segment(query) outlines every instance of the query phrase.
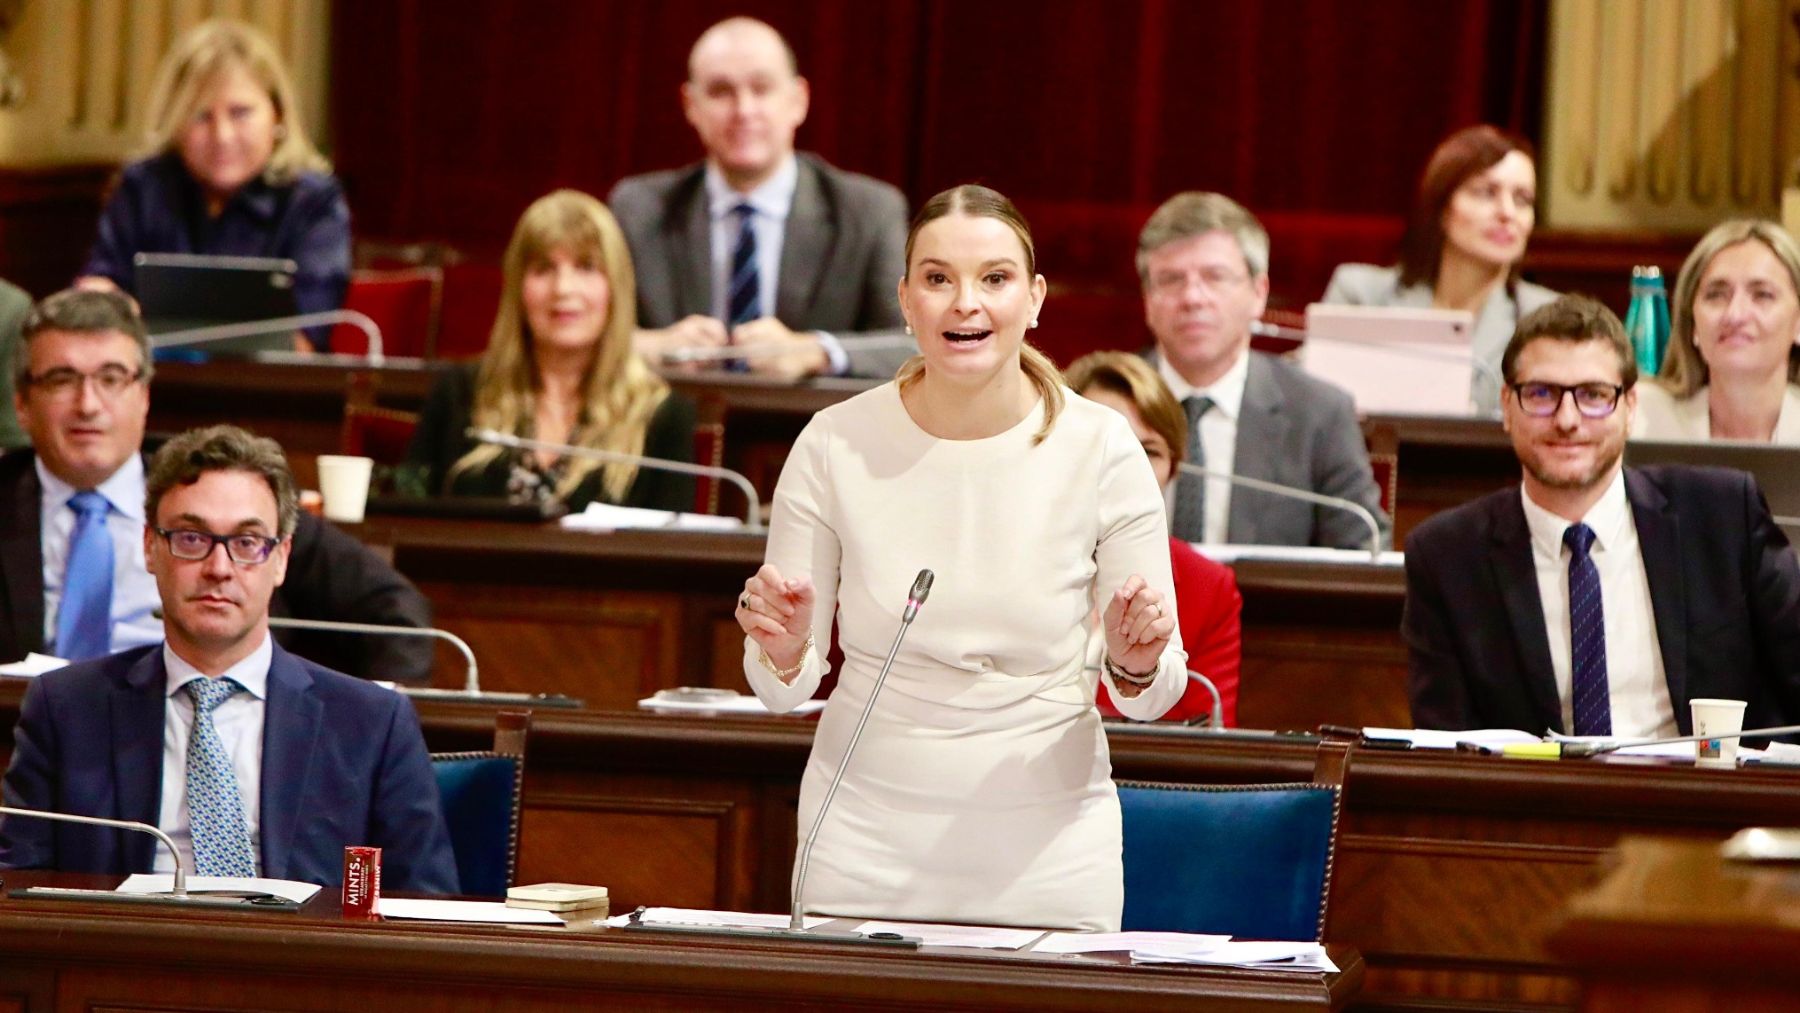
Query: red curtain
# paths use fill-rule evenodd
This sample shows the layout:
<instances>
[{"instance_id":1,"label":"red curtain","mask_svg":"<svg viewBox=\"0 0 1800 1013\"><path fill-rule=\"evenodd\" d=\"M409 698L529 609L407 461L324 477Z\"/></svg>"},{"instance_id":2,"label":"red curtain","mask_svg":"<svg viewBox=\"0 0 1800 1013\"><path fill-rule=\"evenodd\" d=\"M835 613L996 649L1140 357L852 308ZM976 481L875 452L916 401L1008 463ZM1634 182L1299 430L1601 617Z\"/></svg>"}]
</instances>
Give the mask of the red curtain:
<instances>
[{"instance_id":1,"label":"red curtain","mask_svg":"<svg viewBox=\"0 0 1800 1013\"><path fill-rule=\"evenodd\" d=\"M1182 188L1222 189L1261 213L1397 216L1404 210L1426 153L1449 130L1483 120L1538 134L1546 0L1136 0L990 0L980 5L922 0L755 0L733 3L620 0L394 0L382 3L341 0L334 7L331 147L350 194L358 236L442 240L486 253L499 247L524 204L557 185L603 194L622 175L694 161L701 154L677 102L688 48L708 23L739 12L765 18L789 38L812 85L813 106L799 142L837 164L891 180L915 202L947 185L977 179L1032 206L1146 206Z\"/></svg>"}]
</instances>

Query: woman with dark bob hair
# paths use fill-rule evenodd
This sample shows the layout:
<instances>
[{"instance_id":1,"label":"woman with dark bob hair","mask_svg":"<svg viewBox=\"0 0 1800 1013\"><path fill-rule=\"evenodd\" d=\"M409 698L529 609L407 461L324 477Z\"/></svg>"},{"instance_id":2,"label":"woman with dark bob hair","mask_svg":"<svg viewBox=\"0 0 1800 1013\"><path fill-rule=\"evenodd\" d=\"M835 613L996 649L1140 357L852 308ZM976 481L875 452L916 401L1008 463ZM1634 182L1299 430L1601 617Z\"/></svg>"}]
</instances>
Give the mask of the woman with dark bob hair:
<instances>
[{"instance_id":1,"label":"woman with dark bob hair","mask_svg":"<svg viewBox=\"0 0 1800 1013\"><path fill-rule=\"evenodd\" d=\"M444 372L430 394L408 454L408 468L431 494L510 498L517 502L559 501L578 511L594 500L665 510L691 510L694 496L693 480L684 475L533 450L510 450L469 439L464 432L471 425L531 439L665 459L692 460L695 409L691 401L677 395L631 348L636 324L635 276L624 236L612 214L594 196L561 189L535 201L520 218L503 258L504 288L488 346L477 364Z\"/></svg>"},{"instance_id":2,"label":"woman with dark bob hair","mask_svg":"<svg viewBox=\"0 0 1800 1013\"><path fill-rule=\"evenodd\" d=\"M1121 813L1096 696L1102 679L1121 713L1151 721L1180 699L1186 684L1162 497L1138 439L1118 412L1067 393L1054 364L1024 341L1047 292L1027 225L1009 200L987 188L968 185L941 192L922 206L908 236L898 302L921 351L888 383L818 412L796 441L777 485L763 566L747 580L735 614L746 634L743 670L768 708L781 713L812 697L820 684L834 619L844 660L820 721L800 790L798 812L803 841L835 777L842 781L810 862L806 907L822 914L1116 931L1123 911ZM908 589L923 566L936 572L931 595L897 654L879 700L859 724L901 619ZM1087 644L1094 635L1105 638L1101 673L1087 668ZM860 751L846 763L846 746L860 726Z\"/></svg>"},{"instance_id":3,"label":"woman with dark bob hair","mask_svg":"<svg viewBox=\"0 0 1800 1013\"><path fill-rule=\"evenodd\" d=\"M1519 279L1519 266L1534 226L1537 185L1534 151L1527 140L1485 124L1454 132L1435 149L1425 168L1401 246L1399 264L1389 267L1350 263L1335 270L1321 302L1338 304L1466 310L1474 314L1472 400L1477 411L1488 415L1499 410L1499 361L1519 319L1555 299L1558 293Z\"/></svg>"}]
</instances>

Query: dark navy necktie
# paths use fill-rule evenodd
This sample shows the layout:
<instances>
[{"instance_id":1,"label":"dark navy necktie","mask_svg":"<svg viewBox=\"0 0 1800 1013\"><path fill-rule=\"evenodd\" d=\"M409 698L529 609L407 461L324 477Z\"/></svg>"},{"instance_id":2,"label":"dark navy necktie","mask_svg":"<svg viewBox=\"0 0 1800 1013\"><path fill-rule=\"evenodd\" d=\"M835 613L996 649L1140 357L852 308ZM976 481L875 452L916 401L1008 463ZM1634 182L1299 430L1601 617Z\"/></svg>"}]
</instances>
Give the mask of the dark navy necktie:
<instances>
[{"instance_id":1,"label":"dark navy necktie","mask_svg":"<svg viewBox=\"0 0 1800 1013\"><path fill-rule=\"evenodd\" d=\"M1569 568L1569 586L1574 734L1578 736L1608 736L1612 734L1607 670L1603 604L1598 570L1590 555L1595 536L1594 531L1582 522L1566 528L1563 540L1570 551Z\"/></svg>"},{"instance_id":2,"label":"dark navy necktie","mask_svg":"<svg viewBox=\"0 0 1800 1013\"><path fill-rule=\"evenodd\" d=\"M1174 516L1171 525L1172 535L1185 541L1202 542L1205 536L1205 505L1206 481L1200 475L1180 474L1177 481ZM1205 395L1192 395L1182 400L1187 419L1189 435L1186 457L1188 463L1205 466L1205 455L1200 432L1201 419L1215 406L1214 399Z\"/></svg>"},{"instance_id":3,"label":"dark navy necktie","mask_svg":"<svg viewBox=\"0 0 1800 1013\"><path fill-rule=\"evenodd\" d=\"M58 656L74 661L101 657L110 653L111 615L113 588L114 550L106 524L110 504L102 494L92 490L78 492L67 502L77 516L68 544L68 555L57 618L55 651Z\"/></svg>"},{"instance_id":4,"label":"dark navy necktie","mask_svg":"<svg viewBox=\"0 0 1800 1013\"><path fill-rule=\"evenodd\" d=\"M753 224L755 211L750 203L742 203L732 210L738 219L740 227L731 262L731 273L728 289L728 329L761 318L764 314L761 304L761 288L756 235ZM728 369L739 371L746 369L747 365L742 359L732 359L725 364Z\"/></svg>"}]
</instances>

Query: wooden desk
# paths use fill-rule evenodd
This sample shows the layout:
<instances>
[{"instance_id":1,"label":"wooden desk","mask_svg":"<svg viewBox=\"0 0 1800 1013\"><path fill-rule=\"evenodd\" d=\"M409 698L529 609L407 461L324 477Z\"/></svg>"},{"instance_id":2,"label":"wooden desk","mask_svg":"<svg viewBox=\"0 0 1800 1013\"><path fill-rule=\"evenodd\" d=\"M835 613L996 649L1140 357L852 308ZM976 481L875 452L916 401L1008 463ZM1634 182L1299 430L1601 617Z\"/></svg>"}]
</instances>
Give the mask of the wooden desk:
<instances>
[{"instance_id":1,"label":"wooden desk","mask_svg":"<svg viewBox=\"0 0 1800 1013\"><path fill-rule=\"evenodd\" d=\"M735 599L764 556L760 536L661 532L576 533L549 526L404 518L374 518L350 531L391 555L397 568L417 583L433 603L437 623L467 639L476 650L487 689L566 693L601 709L629 709L656 690L681 685L732 687L749 692L741 671L742 635L732 615ZM1403 727L1411 722L1405 691L1406 654L1398 632L1405 579L1397 568L1245 560L1235 565L1245 604L1239 720L1246 727L1312 730L1322 723ZM461 685L462 663L446 649L439 654L438 685Z\"/></svg>"},{"instance_id":2,"label":"wooden desk","mask_svg":"<svg viewBox=\"0 0 1800 1013\"><path fill-rule=\"evenodd\" d=\"M229 420L276 439L293 455L337 452L348 379L357 372L375 376L378 401L388 406L416 411L422 405L440 364L404 363L375 370L343 363L282 365L248 362L158 364L153 382L150 427L154 431L174 431ZM1396 531L1400 539L1424 517L1517 480L1519 470L1497 421L1486 420L1373 415L1364 425L1371 441L1391 441L1399 461ZM726 424L725 464L747 474L765 500L770 496L789 447L813 413L871 386L867 380L822 379L799 385L774 384L753 377L672 375L672 385Z\"/></svg>"},{"instance_id":3,"label":"wooden desk","mask_svg":"<svg viewBox=\"0 0 1800 1013\"><path fill-rule=\"evenodd\" d=\"M598 931L346 921L337 916L338 897L324 890L299 913L213 912L8 898L0 901L0 1008L24 1011L83 1009L243 1009L307 1011L325 1009L558 1011L581 1008L685 1010L901 1009L960 1010L1341 1010L1361 983L1361 965L1353 949L1334 948L1339 974L1131 965L1115 958L1046 959L1011 953L930 948L914 952L802 942L763 942L617 930ZM7 873L8 886L75 879L98 886L110 879Z\"/></svg>"},{"instance_id":4,"label":"wooden desk","mask_svg":"<svg viewBox=\"0 0 1800 1013\"><path fill-rule=\"evenodd\" d=\"M1715 843L1654 838L1625 839L1607 859L1609 870L1603 882L1570 903L1551 950L1578 970L1585 989L1581 1009L1595 1013L1655 1013L1695 1010L1727 1010L1757 1013L1794 1010L1800 990L1800 966L1793 957L1800 944L1800 880L1792 865L1741 864L1721 859ZM1795 826L1792 817L1768 821L1773 825Z\"/></svg>"},{"instance_id":5,"label":"wooden desk","mask_svg":"<svg viewBox=\"0 0 1800 1013\"><path fill-rule=\"evenodd\" d=\"M1706 771L1639 760L1547 762L1447 754L1359 750L1353 760L1345 801L1327 938L1357 947L1368 967L1360 1002L1386 1010L1567 1010L1577 1003L1576 980L1547 947L1561 907L1596 881L1602 857L1626 834L1660 833L1713 842L1757 823L1800 825L1800 773L1762 770ZM798 780L810 747L812 723L800 719L715 720L624 714L538 712L530 752L521 876L526 881L569 878L608 884L618 906L648 902L775 911L787 905ZM1312 769L1312 739L1160 734L1116 728L1110 734L1115 777L1185 783L1242 783L1305 779ZM432 748L467 748L491 736L491 715L479 708L422 707Z\"/></svg>"}]
</instances>

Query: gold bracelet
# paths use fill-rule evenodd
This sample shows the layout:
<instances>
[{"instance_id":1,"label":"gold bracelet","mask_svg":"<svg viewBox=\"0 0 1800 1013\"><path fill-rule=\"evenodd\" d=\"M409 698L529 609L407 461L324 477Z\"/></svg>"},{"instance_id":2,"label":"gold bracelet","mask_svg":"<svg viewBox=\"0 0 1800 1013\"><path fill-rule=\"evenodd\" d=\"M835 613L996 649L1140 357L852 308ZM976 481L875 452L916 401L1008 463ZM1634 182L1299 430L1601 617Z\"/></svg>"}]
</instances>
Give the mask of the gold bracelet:
<instances>
[{"instance_id":1,"label":"gold bracelet","mask_svg":"<svg viewBox=\"0 0 1800 1013\"><path fill-rule=\"evenodd\" d=\"M1156 668L1141 676L1128 672L1118 665L1107 655L1104 660L1104 667L1106 672L1115 679L1126 684L1139 687L1147 686L1154 682L1157 674Z\"/></svg>"},{"instance_id":2,"label":"gold bracelet","mask_svg":"<svg viewBox=\"0 0 1800 1013\"><path fill-rule=\"evenodd\" d=\"M815 643L815 634L810 630L798 661L792 667L785 669L777 668L766 651L759 644L759 661L768 670L783 682L787 682L799 673Z\"/></svg>"}]
</instances>

